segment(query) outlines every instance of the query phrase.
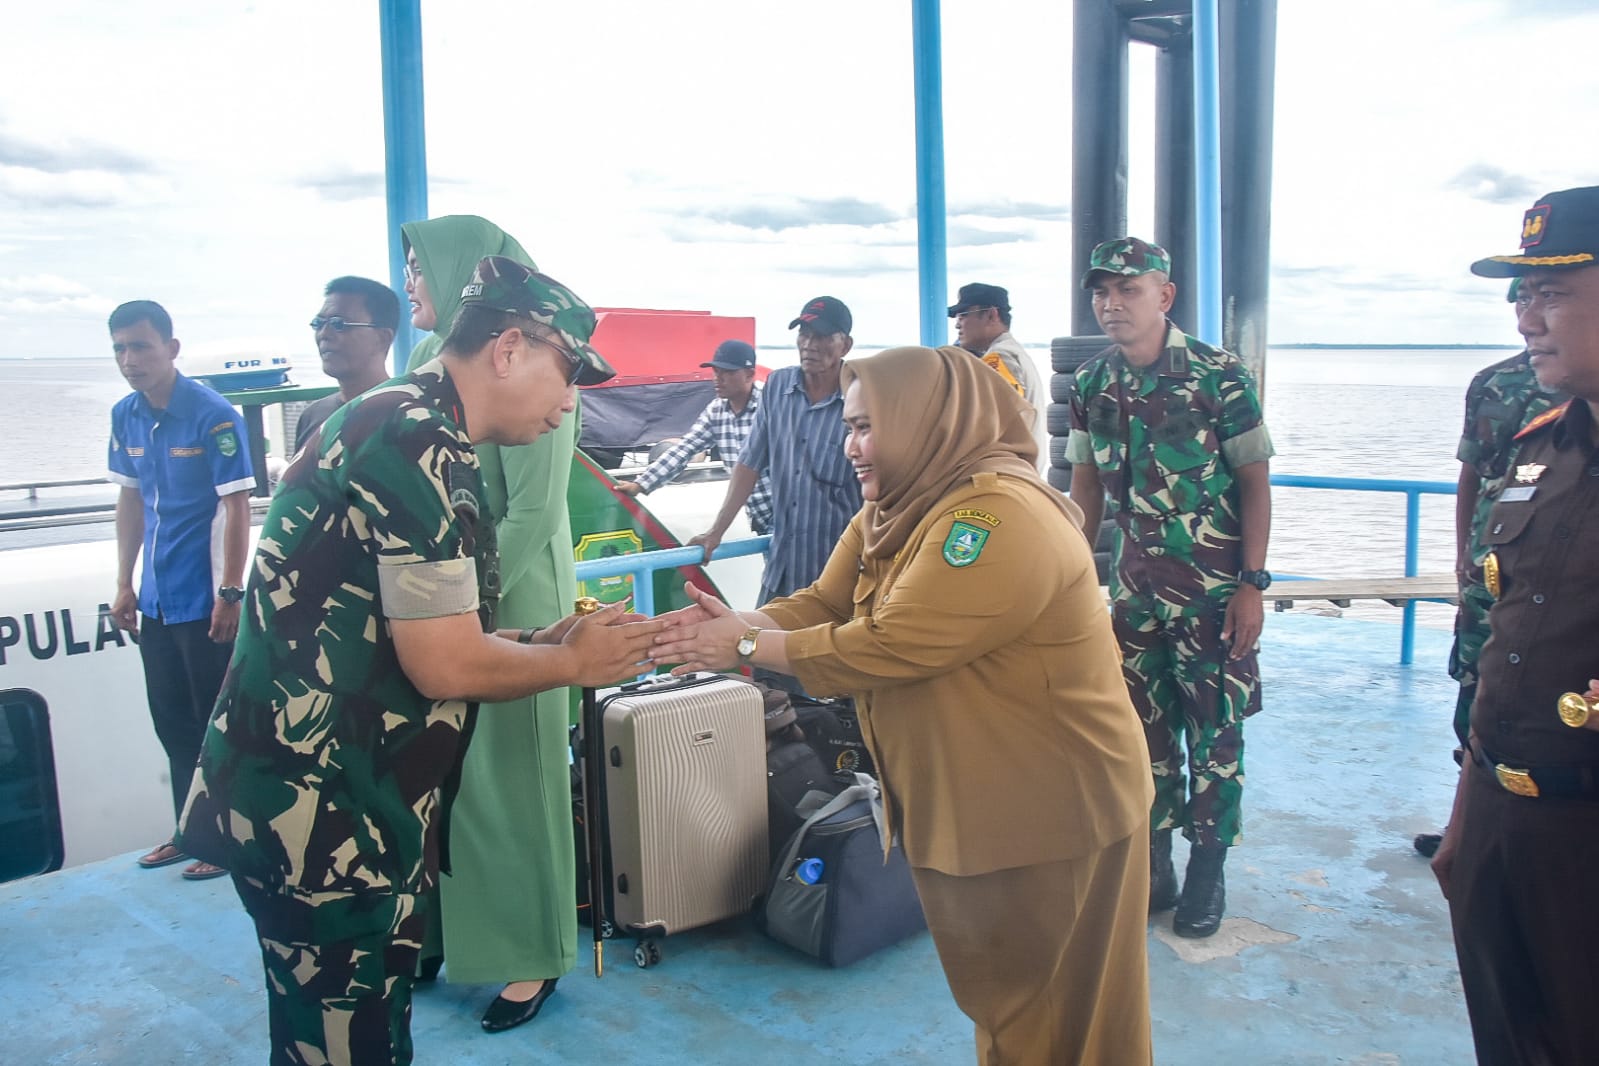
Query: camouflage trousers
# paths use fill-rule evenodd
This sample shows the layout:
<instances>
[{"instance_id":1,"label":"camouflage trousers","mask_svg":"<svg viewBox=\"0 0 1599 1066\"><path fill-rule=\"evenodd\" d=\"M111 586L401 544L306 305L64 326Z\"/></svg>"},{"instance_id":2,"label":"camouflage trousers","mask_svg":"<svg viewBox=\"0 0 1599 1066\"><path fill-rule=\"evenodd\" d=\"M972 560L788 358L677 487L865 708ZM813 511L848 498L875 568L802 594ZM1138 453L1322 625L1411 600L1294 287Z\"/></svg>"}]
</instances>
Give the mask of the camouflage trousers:
<instances>
[{"instance_id":1,"label":"camouflage trousers","mask_svg":"<svg viewBox=\"0 0 1599 1066\"><path fill-rule=\"evenodd\" d=\"M316 902L268 889L251 879L235 876L235 888L255 924L262 951L268 1000L272 1066L401 1066L412 1062L410 1023L413 977L426 924L427 897L406 894L332 895Z\"/></svg>"},{"instance_id":2,"label":"camouflage trousers","mask_svg":"<svg viewBox=\"0 0 1599 1066\"><path fill-rule=\"evenodd\" d=\"M1488 615L1494 599L1483 584L1469 583L1461 587L1461 599L1455 622L1455 636L1449 658L1449 673L1460 685L1453 722L1455 732L1461 744L1465 745L1469 732L1470 710L1475 697L1477 682L1477 665L1490 631Z\"/></svg>"},{"instance_id":3,"label":"camouflage trousers","mask_svg":"<svg viewBox=\"0 0 1599 1066\"><path fill-rule=\"evenodd\" d=\"M1196 844L1231 846L1241 841L1241 797L1245 779L1243 720L1260 709L1258 655L1253 651L1236 661L1229 661L1221 637L1225 605L1221 603L1194 616L1169 615L1150 596L1119 597L1113 608L1113 627L1123 655L1123 671L1132 701L1143 722L1154 777L1155 795L1151 813L1151 830L1178 828Z\"/></svg>"}]
</instances>

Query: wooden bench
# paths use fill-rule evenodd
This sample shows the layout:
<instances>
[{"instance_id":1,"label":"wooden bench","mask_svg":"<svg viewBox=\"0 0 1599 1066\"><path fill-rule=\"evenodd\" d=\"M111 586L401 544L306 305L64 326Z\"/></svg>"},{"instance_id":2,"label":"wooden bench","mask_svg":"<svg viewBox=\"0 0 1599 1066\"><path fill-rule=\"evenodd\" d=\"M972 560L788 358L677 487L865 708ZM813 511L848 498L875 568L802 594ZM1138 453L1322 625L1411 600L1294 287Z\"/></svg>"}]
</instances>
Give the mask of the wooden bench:
<instances>
[{"instance_id":1,"label":"wooden bench","mask_svg":"<svg viewBox=\"0 0 1599 1066\"><path fill-rule=\"evenodd\" d=\"M1412 601L1429 601L1458 603L1458 586L1454 574L1428 574L1409 577L1307 579L1283 579L1275 582L1263 594L1263 599L1274 603L1277 611L1284 611L1296 601L1309 600L1324 600L1340 607L1349 607L1354 600L1381 600L1398 607Z\"/></svg>"}]
</instances>

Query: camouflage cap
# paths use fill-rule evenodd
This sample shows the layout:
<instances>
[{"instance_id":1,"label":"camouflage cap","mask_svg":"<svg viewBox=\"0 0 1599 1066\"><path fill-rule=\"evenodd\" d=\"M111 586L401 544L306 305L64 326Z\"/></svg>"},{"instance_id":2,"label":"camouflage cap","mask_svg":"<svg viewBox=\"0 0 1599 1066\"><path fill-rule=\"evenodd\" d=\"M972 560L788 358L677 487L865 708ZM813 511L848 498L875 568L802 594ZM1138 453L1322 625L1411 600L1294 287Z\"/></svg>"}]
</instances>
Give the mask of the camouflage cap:
<instances>
[{"instance_id":1,"label":"camouflage cap","mask_svg":"<svg viewBox=\"0 0 1599 1066\"><path fill-rule=\"evenodd\" d=\"M1475 275L1492 278L1506 278L1524 275L1535 271L1573 269L1594 265L1599 255L1599 185L1564 190L1547 194L1524 213L1520 234L1520 254L1493 256L1473 262L1470 269Z\"/></svg>"},{"instance_id":2,"label":"camouflage cap","mask_svg":"<svg viewBox=\"0 0 1599 1066\"><path fill-rule=\"evenodd\" d=\"M568 349L583 365L576 379L577 385L594 385L610 379L616 372L588 343L596 328L596 317L592 309L569 289L555 280L507 257L487 255L476 265L472 279L463 289L461 295L463 305L477 305L529 318L554 330L565 342Z\"/></svg>"},{"instance_id":3,"label":"camouflage cap","mask_svg":"<svg viewBox=\"0 0 1599 1066\"><path fill-rule=\"evenodd\" d=\"M1171 269L1170 255L1158 245L1129 236L1104 242L1096 246L1090 254L1088 267L1081 280L1082 289L1092 288L1092 278L1095 273L1107 273L1124 276L1137 276L1157 271L1170 275Z\"/></svg>"}]
</instances>

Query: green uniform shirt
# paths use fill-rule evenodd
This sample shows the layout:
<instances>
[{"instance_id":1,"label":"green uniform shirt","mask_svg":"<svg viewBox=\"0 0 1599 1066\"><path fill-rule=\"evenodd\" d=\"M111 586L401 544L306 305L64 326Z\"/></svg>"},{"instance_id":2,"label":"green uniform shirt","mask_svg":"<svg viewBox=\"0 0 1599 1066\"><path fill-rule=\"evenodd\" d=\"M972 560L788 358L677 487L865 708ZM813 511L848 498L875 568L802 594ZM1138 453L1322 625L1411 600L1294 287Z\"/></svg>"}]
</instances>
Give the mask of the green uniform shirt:
<instances>
[{"instance_id":1,"label":"green uniform shirt","mask_svg":"<svg viewBox=\"0 0 1599 1066\"><path fill-rule=\"evenodd\" d=\"M1151 366L1132 367L1116 346L1087 361L1076 371L1067 459L1073 463L1094 463L1105 488L1109 512L1119 524L1111 594L1179 592L1181 602L1234 590L1241 565L1241 508L1234 472L1238 467L1269 459L1274 453L1252 374L1233 354L1204 344L1169 325L1166 350Z\"/></svg>"},{"instance_id":2,"label":"green uniform shirt","mask_svg":"<svg viewBox=\"0 0 1599 1066\"><path fill-rule=\"evenodd\" d=\"M428 618L475 611L488 628L495 570L492 528L478 521L483 485L455 387L439 362L359 396L326 422L318 451L302 453L289 468L272 503L251 568L234 656L207 732L180 832L183 850L272 888L307 896L372 892L415 893L431 887L438 877L444 787L459 765L472 707L462 700L430 700L417 691L400 666L386 620Z\"/></svg>"},{"instance_id":3,"label":"green uniform shirt","mask_svg":"<svg viewBox=\"0 0 1599 1066\"><path fill-rule=\"evenodd\" d=\"M1485 552L1479 540L1487 515L1499 496L1509 470L1514 437L1531 419L1565 400L1564 394L1541 390L1525 351L1480 370L1468 387L1465 404L1465 422L1456 458L1476 471L1480 485L1470 529L1469 549L1473 562L1479 564Z\"/></svg>"}]
</instances>

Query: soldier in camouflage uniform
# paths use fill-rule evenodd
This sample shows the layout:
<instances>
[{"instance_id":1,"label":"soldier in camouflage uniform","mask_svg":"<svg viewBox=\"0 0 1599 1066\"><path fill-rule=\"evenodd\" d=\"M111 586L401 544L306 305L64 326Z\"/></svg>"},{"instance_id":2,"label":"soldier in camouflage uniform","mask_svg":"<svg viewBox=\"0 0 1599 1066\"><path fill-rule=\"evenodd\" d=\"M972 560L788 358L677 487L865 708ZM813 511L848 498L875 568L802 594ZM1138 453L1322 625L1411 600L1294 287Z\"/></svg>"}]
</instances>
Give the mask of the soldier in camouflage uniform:
<instances>
[{"instance_id":1,"label":"soldier in camouflage uniform","mask_svg":"<svg viewBox=\"0 0 1599 1066\"><path fill-rule=\"evenodd\" d=\"M1461 596L1448 664L1450 674L1460 685L1453 721L1454 730L1463 750L1468 735L1470 711L1476 694L1478 657L1489 635L1488 613L1494 599L1483 582L1482 562L1486 552L1480 537L1488 514L1498 499L1511 465L1515 435L1533 418L1565 400L1565 394L1543 390L1538 384L1525 351L1487 367L1474 376L1466 394L1464 427L1456 457L1462 462L1456 500L1457 577ZM1442 833L1420 833L1413 841L1416 850L1427 857L1434 854L1442 838ZM1520 309L1518 278L1510 286L1508 299Z\"/></svg>"},{"instance_id":2,"label":"soldier in camouflage uniform","mask_svg":"<svg viewBox=\"0 0 1599 1066\"><path fill-rule=\"evenodd\" d=\"M265 522L250 573L237 647L208 729L180 830L183 849L228 868L259 936L266 975L273 1063L408 1063L411 983L430 890L444 862L447 813L478 699L501 700L556 686L604 684L636 671L660 625L614 611L519 632L490 630L498 577L492 525L481 512L482 484L473 441L525 444L558 425L574 404L574 385L603 381L614 373L587 344L595 319L589 308L558 283L504 258L481 261L441 357L358 398L328 419L318 442L301 453L286 471Z\"/></svg>"},{"instance_id":3,"label":"soldier in camouflage uniform","mask_svg":"<svg viewBox=\"0 0 1599 1066\"><path fill-rule=\"evenodd\" d=\"M1243 719L1260 708L1256 645L1263 623L1262 591L1271 581L1264 568L1270 516L1268 460L1274 453L1253 378L1237 358L1186 335L1166 318L1175 292L1166 251L1136 238L1122 238L1096 246L1081 284L1092 291L1096 318L1115 345L1082 365L1076 373L1068 456L1073 465L1072 497L1085 512L1084 529L1096 529L1107 504L1117 524L1110 590L1129 692L1144 721L1156 789L1151 821L1151 911L1177 906L1173 929L1183 936L1206 937L1218 929L1225 904L1223 869L1227 849L1240 839L1240 802L1243 783ZM1181 828L1193 845L1180 899L1170 851L1173 828Z\"/></svg>"}]
</instances>

